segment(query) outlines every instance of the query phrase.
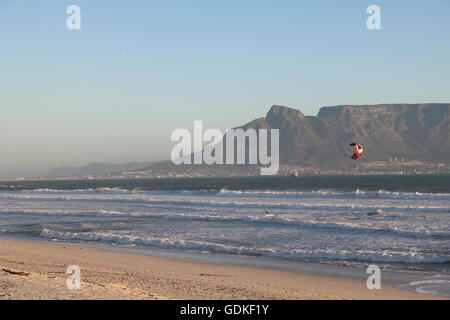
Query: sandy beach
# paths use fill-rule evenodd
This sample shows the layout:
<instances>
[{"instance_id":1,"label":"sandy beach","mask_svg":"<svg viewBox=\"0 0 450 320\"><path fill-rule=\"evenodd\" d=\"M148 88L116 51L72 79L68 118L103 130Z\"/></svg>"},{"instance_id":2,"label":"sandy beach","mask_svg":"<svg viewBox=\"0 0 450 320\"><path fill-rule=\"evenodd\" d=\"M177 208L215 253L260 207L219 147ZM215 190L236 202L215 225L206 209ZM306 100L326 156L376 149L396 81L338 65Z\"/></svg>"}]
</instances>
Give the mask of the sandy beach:
<instances>
[{"instance_id":1,"label":"sandy beach","mask_svg":"<svg viewBox=\"0 0 450 320\"><path fill-rule=\"evenodd\" d=\"M364 281L327 277L304 275L298 273L219 265L171 259L99 249L58 244L46 244L13 240L0 240L0 299L38 300L43 299L73 300L86 299L148 299L152 300L183 299L336 299L443 299L439 297L418 294L396 288L392 285L383 285L382 290L368 290ZM81 270L81 290L69 290L66 285L67 276L66 271L69 265L78 265Z\"/></svg>"}]
</instances>

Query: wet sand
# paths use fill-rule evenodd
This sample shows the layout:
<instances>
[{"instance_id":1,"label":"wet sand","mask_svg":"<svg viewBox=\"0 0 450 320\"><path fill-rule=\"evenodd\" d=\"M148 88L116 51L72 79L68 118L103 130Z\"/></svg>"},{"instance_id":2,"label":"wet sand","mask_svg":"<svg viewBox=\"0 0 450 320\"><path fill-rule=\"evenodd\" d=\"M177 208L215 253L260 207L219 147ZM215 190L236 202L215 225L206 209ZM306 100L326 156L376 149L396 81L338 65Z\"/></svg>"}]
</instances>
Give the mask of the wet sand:
<instances>
[{"instance_id":1,"label":"wet sand","mask_svg":"<svg viewBox=\"0 0 450 320\"><path fill-rule=\"evenodd\" d=\"M296 300L343 299L445 299L441 297L420 294L399 289L391 284L383 284L381 290L368 290L365 281L345 278L317 276L291 272L231 266L164 258L134 253L120 252L94 248L30 242L14 240L0 240L0 299L25 300L44 300L126 299L175 300L232 299L292 299ZM70 265L79 265L81 272L81 290L68 290L66 283L69 276L66 272Z\"/></svg>"}]
</instances>

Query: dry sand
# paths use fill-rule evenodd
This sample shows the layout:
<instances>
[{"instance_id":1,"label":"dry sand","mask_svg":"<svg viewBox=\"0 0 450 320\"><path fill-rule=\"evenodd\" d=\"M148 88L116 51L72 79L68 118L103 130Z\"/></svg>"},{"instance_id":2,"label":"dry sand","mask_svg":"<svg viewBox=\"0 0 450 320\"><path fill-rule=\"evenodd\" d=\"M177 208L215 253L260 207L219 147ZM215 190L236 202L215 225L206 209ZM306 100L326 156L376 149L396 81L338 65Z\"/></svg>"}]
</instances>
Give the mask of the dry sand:
<instances>
[{"instance_id":1,"label":"dry sand","mask_svg":"<svg viewBox=\"0 0 450 320\"><path fill-rule=\"evenodd\" d=\"M305 275L297 273L218 265L163 258L137 254L82 247L67 246L59 244L45 244L12 240L0 240L0 299L57 299L61 300L70 299L189 299L318 299L443 299L438 297L423 295L398 289L391 285L383 285L382 290L368 290L364 281ZM66 284L66 270L69 265L78 265L81 270L81 290L68 290Z\"/></svg>"}]
</instances>

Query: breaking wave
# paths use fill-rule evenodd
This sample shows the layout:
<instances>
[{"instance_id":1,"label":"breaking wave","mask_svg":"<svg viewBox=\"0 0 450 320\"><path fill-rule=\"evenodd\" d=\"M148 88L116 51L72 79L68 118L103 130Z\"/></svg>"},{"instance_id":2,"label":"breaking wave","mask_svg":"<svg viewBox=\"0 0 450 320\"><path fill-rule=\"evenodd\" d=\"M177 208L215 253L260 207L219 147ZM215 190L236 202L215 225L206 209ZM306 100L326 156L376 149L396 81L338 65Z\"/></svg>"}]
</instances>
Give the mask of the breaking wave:
<instances>
[{"instance_id":1,"label":"breaking wave","mask_svg":"<svg viewBox=\"0 0 450 320\"><path fill-rule=\"evenodd\" d=\"M389 199L412 200L450 200L450 193L432 193L410 192L394 192L381 189L376 191L370 191L357 189L353 191L340 191L329 189L310 191L282 190L284 191L264 190L230 190L226 188L215 190L192 190L170 191L147 191L141 188L136 188L128 189L121 187L109 187L65 190L61 189L31 189L33 190L20 189L24 186L13 186L1 185L0 190L4 192L19 192L37 194L129 194L140 193L150 195L186 195L209 196L214 195L218 197L269 198L291 198L295 199L306 198L355 199Z\"/></svg>"},{"instance_id":2,"label":"breaking wave","mask_svg":"<svg viewBox=\"0 0 450 320\"><path fill-rule=\"evenodd\" d=\"M262 224L277 227L275 226L298 228L309 230L320 230L332 232L340 232L352 234L382 234L389 236L402 237L420 239L433 239L450 240L450 232L428 231L418 231L403 229L396 227L370 227L341 222L324 222L312 220L306 220L294 215L283 215L279 216L271 215L206 214L202 213L193 214L191 213L182 213L178 214L174 213L124 212L113 210L100 210L96 211L88 210L38 210L34 209L26 210L10 210L0 209L0 214L29 215L37 215L58 216L65 217L69 216L76 217L96 217L109 216L127 218L146 218L159 219L167 221L175 220L238 223L252 225Z\"/></svg>"},{"instance_id":3,"label":"breaking wave","mask_svg":"<svg viewBox=\"0 0 450 320\"><path fill-rule=\"evenodd\" d=\"M450 193L393 192L384 190L372 191L361 190L347 191L327 189L315 190L253 190L249 189L237 190L212 184L214 188L201 190L167 191L151 191L140 188L115 187L74 189L68 190L37 188L30 190L9 188L6 184L0 188L0 235L13 235L59 241L93 242L103 244L184 250L329 262L339 261L364 262L419 264L438 264L450 267Z\"/></svg>"},{"instance_id":4,"label":"breaking wave","mask_svg":"<svg viewBox=\"0 0 450 320\"><path fill-rule=\"evenodd\" d=\"M381 189L377 191L365 191L357 189L357 190L350 192L340 192L332 190L304 191L263 191L265 190L257 191L252 190L242 191L236 191L223 188L218 192L220 196L228 197L226 196L261 197L284 198L333 198L344 199L348 198L363 199L393 199L416 200L450 200L450 194L444 193L397 192L392 192Z\"/></svg>"},{"instance_id":5,"label":"breaking wave","mask_svg":"<svg viewBox=\"0 0 450 320\"><path fill-rule=\"evenodd\" d=\"M178 200L174 198L159 198L146 195L129 197L125 196L119 197L122 193L115 195L107 194L104 196L100 195L90 196L76 196L72 193L68 194L59 194L51 196L46 195L38 196L31 194L17 194L1 193L0 200L19 199L22 201L62 201L85 202L101 202L137 204L185 206L198 207L213 207L251 209L251 208L271 210L284 209L307 210L336 211L365 212L367 213L380 212L423 212L450 213L450 206L435 206L431 205L425 206L421 205L383 204L358 204L349 202L349 204L337 203L317 203L299 202L291 203L270 201L272 202L263 202L257 199L253 200L249 199L245 202L239 201L229 201L218 198L209 198L205 199L201 197L189 198L181 198Z\"/></svg>"},{"instance_id":6,"label":"breaking wave","mask_svg":"<svg viewBox=\"0 0 450 320\"><path fill-rule=\"evenodd\" d=\"M415 254L400 252L386 252L380 253L371 251L329 250L318 249L310 250L302 249L280 250L272 248L253 248L242 246L235 246L203 241L185 240L180 240L172 238L143 237L128 235L120 235L108 233L77 233L61 232L44 229L40 236L53 240L68 241L87 241L111 243L122 245L133 245L147 247L167 249L180 249L198 251L208 251L216 253L235 254L254 256L261 256L290 259L315 260L362 261L396 263L443 263L450 262L450 256L439 256Z\"/></svg>"}]
</instances>

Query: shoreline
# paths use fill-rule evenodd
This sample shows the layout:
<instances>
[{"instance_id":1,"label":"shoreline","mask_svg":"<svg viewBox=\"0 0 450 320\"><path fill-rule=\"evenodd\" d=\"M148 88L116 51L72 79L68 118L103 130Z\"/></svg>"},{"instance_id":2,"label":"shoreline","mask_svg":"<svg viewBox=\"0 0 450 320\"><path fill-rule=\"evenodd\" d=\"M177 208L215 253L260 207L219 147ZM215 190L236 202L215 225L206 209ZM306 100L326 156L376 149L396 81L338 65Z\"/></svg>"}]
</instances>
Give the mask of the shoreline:
<instances>
[{"instance_id":1,"label":"shoreline","mask_svg":"<svg viewBox=\"0 0 450 320\"><path fill-rule=\"evenodd\" d=\"M88 248L103 250L120 253L127 253L168 259L172 260L194 262L223 266L248 268L253 269L278 271L291 272L303 275L338 278L366 281L368 276L366 270L370 263L355 265L341 264L328 262L310 261L306 261L273 257L243 255L222 253L204 252L182 251L175 249L149 248L139 247L127 247L103 244L95 244L84 242L53 241L36 239L16 238L2 238L9 240L16 240L36 243ZM383 281L384 283L396 285L404 285L410 282L420 280L423 278L434 274L434 271L422 269L414 270L409 270L408 269L382 269Z\"/></svg>"},{"instance_id":2,"label":"shoreline","mask_svg":"<svg viewBox=\"0 0 450 320\"><path fill-rule=\"evenodd\" d=\"M141 177L103 176L95 176L89 177L85 176L51 177L24 177L4 178L0 178L0 182L39 182L72 181L105 181L138 180L136 181L145 180L172 180L176 179L180 180L187 179L216 179L255 178L268 177L256 174L254 175L238 175L234 176L226 175L208 176L210 175L200 176L195 175L193 176L150 176L152 177L145 176ZM382 172L372 172L342 173L340 174L332 172L334 173L321 173L317 174L315 173L303 174L294 177L289 174L281 174L272 176L270 177L283 178L305 178L322 177L326 178L335 177L383 177L387 176L402 177L422 177L445 176L450 176L450 172L448 173L421 172L417 173Z\"/></svg>"},{"instance_id":3,"label":"shoreline","mask_svg":"<svg viewBox=\"0 0 450 320\"><path fill-rule=\"evenodd\" d=\"M202 262L185 259L157 256L146 253L109 248L82 246L76 244L46 243L21 240L0 239L0 299L27 300L83 300L87 299L102 300L142 299L155 300L314 300L368 299L431 300L449 299L445 297L420 294L410 291L396 288L395 277L382 283L382 290L367 290L366 281L362 276L350 278L349 274L331 275L334 266L325 266L325 275L312 274L317 264L308 263L312 272L290 271L271 268L271 266L259 267L250 264L246 266L213 262ZM65 282L69 276L66 272L69 265L78 265L81 270L81 290L68 290Z\"/></svg>"}]
</instances>

